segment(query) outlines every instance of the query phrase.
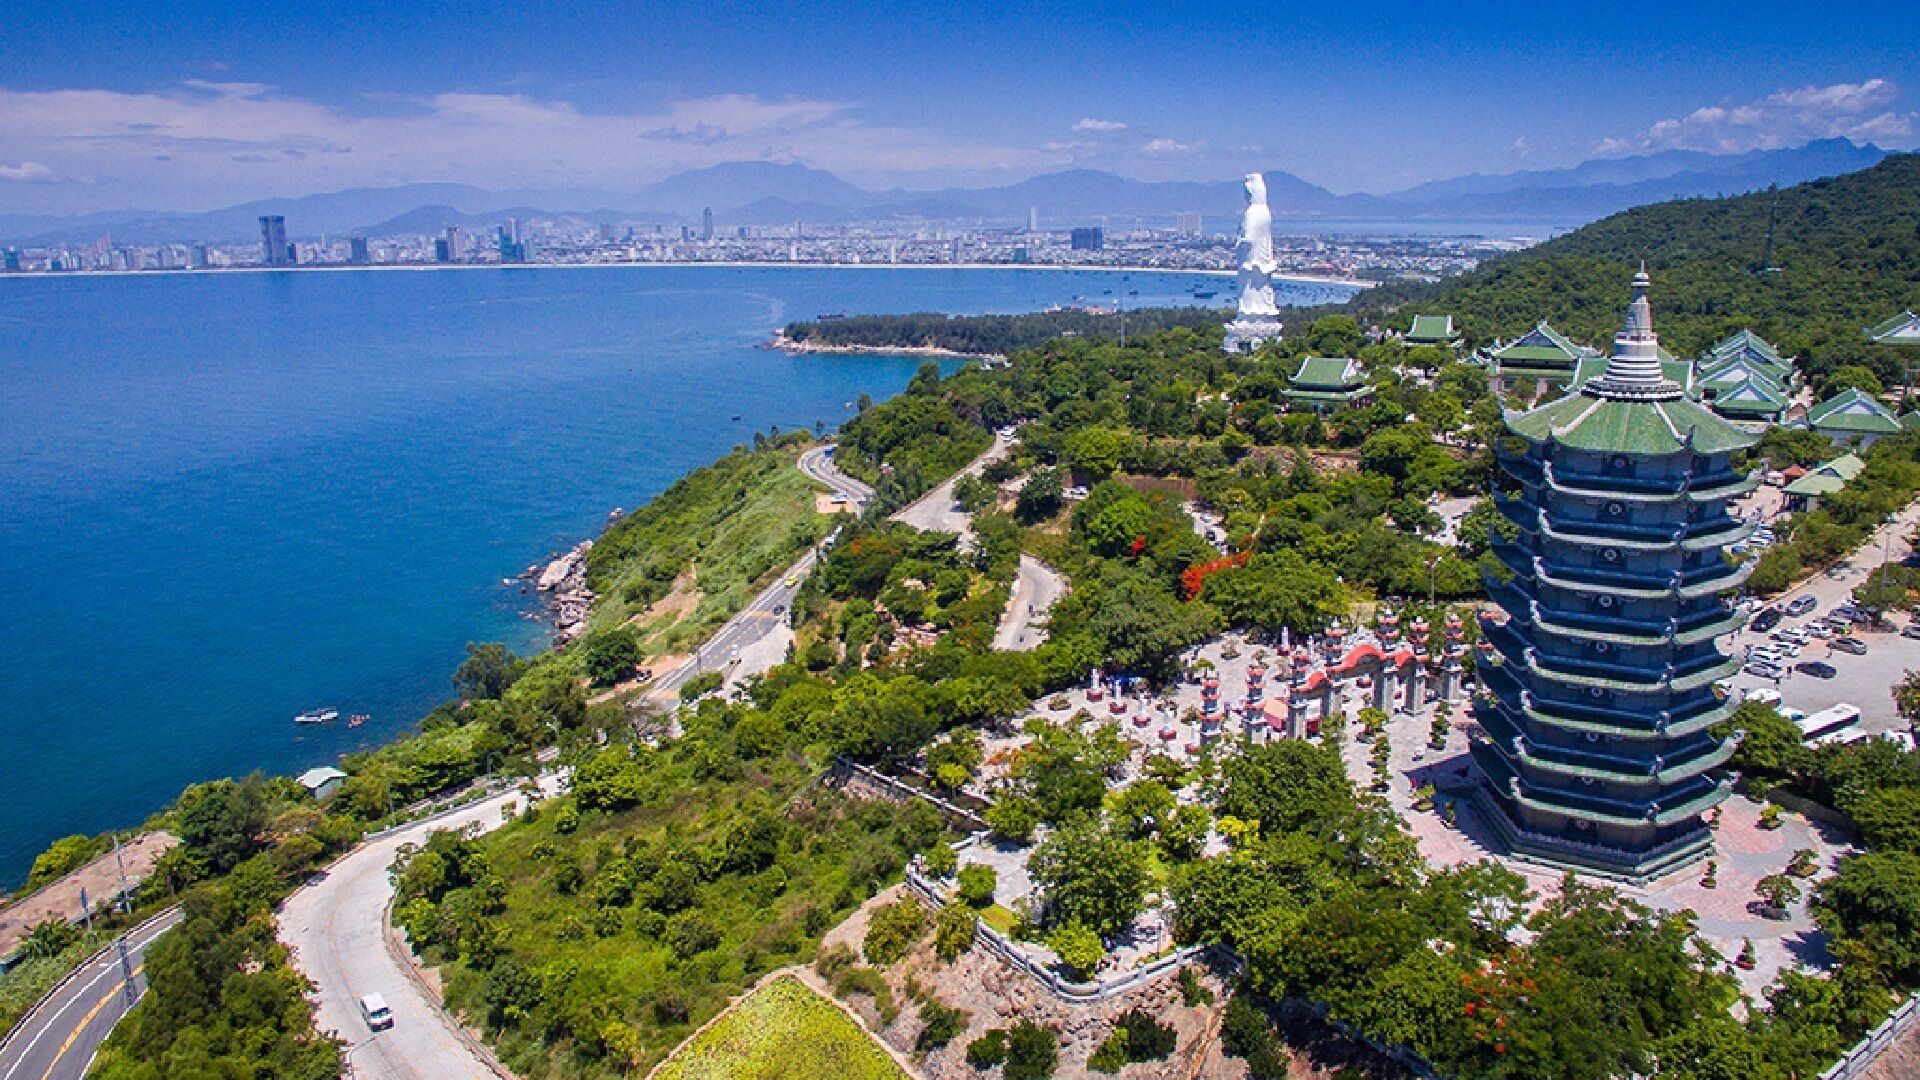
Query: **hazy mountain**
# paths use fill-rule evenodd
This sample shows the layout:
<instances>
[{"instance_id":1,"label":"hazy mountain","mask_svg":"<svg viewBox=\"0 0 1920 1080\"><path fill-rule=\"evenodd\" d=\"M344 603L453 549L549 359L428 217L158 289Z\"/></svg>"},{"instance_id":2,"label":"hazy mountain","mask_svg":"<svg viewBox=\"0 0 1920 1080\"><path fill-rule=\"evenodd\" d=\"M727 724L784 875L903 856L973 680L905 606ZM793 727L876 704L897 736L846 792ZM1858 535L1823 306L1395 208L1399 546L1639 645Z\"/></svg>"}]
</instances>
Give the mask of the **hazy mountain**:
<instances>
[{"instance_id":1,"label":"hazy mountain","mask_svg":"<svg viewBox=\"0 0 1920 1080\"><path fill-rule=\"evenodd\" d=\"M1717 155L1694 151L1670 151L1624 158L1594 159L1569 168L1494 175L1475 175L1428 183L1381 197L1397 210L1429 216L1542 218L1557 221L1593 220L1630 207L1679 198L1739 194L1776 184L1787 186L1869 168L1889 155L1876 146L1859 146L1844 138L1817 140L1797 148Z\"/></svg>"},{"instance_id":2,"label":"hazy mountain","mask_svg":"<svg viewBox=\"0 0 1920 1080\"><path fill-rule=\"evenodd\" d=\"M1021 221L1033 206L1050 225L1109 216L1165 219L1194 210L1213 219L1237 217L1245 202L1238 178L1212 182L1144 182L1093 169L1070 169L995 187L869 191L820 168L746 160L680 173L633 193L577 189L490 191L462 184L412 184L252 202L204 213L111 211L72 217L0 214L0 242L86 244L106 235L125 243L205 242L244 243L257 237L260 214L284 214L291 235L304 239L322 234L432 232L451 224L479 228L513 217L534 218L570 217L589 222L697 223L707 207L721 225L825 224L888 219ZM1270 204L1279 223L1346 218L1434 218L1579 224L1631 207L1676 198L1733 194L1858 171L1888 156L1878 148L1830 138L1796 148L1727 155L1682 151L1592 160L1570 168L1463 177L1424 184L1388 195L1336 194L1283 171L1266 172Z\"/></svg>"}]
</instances>

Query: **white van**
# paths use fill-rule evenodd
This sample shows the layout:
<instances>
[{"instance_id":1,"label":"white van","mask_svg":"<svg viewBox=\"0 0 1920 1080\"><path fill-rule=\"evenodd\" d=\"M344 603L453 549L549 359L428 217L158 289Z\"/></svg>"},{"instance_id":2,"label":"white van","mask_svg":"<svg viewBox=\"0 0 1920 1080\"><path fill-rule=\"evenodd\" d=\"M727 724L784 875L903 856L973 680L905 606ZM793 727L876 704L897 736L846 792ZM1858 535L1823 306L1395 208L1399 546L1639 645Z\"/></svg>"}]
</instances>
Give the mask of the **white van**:
<instances>
[{"instance_id":1,"label":"white van","mask_svg":"<svg viewBox=\"0 0 1920 1080\"><path fill-rule=\"evenodd\" d=\"M1757 688L1746 691L1743 700L1756 702L1761 704L1777 706L1781 703L1781 694L1776 688Z\"/></svg>"},{"instance_id":2,"label":"white van","mask_svg":"<svg viewBox=\"0 0 1920 1080\"><path fill-rule=\"evenodd\" d=\"M360 997L360 1007L364 1018L370 1030L377 1031L391 1028L395 1022L393 1014L382 996L377 993L371 993Z\"/></svg>"}]
</instances>

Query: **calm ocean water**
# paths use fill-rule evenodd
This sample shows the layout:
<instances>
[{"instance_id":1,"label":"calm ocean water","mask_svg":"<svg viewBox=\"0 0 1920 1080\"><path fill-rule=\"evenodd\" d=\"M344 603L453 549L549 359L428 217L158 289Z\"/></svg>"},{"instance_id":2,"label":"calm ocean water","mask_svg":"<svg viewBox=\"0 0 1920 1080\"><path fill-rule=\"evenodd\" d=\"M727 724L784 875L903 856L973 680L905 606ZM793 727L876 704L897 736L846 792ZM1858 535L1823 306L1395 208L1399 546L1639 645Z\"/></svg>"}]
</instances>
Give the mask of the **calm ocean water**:
<instances>
[{"instance_id":1,"label":"calm ocean water","mask_svg":"<svg viewBox=\"0 0 1920 1080\"><path fill-rule=\"evenodd\" d=\"M136 276L0 280L0 613L0 884L20 880L32 856L55 836L134 824L193 781L257 769L292 773L396 734L451 691L449 675L470 639L538 647L540 627L520 617L525 601L500 580L601 527L612 506L632 507L759 430L838 423L861 391L883 398L906 384L915 359L789 356L755 347L782 323L824 312L1013 312L1136 290L1130 305L1183 301L1196 277L978 270L677 268ZM317 705L373 715L363 728L295 729L290 716ZM1338 298L1324 289L1286 286L1298 303Z\"/></svg>"}]
</instances>

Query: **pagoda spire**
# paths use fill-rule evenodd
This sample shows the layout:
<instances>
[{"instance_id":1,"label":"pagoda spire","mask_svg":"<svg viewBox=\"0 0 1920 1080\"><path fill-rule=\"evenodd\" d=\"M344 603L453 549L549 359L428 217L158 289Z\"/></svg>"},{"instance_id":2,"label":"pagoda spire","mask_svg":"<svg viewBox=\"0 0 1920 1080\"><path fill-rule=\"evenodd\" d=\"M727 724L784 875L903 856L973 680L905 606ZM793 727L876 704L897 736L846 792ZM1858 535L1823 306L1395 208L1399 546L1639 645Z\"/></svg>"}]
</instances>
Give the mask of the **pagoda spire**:
<instances>
[{"instance_id":1,"label":"pagoda spire","mask_svg":"<svg viewBox=\"0 0 1920 1080\"><path fill-rule=\"evenodd\" d=\"M1648 293L1651 282L1644 261L1632 281L1634 296L1628 308L1625 325L1617 335L1603 375L1588 384L1594 395L1615 400L1658 400L1681 396L1681 387L1665 378L1661 363L1659 340L1654 328Z\"/></svg>"}]
</instances>

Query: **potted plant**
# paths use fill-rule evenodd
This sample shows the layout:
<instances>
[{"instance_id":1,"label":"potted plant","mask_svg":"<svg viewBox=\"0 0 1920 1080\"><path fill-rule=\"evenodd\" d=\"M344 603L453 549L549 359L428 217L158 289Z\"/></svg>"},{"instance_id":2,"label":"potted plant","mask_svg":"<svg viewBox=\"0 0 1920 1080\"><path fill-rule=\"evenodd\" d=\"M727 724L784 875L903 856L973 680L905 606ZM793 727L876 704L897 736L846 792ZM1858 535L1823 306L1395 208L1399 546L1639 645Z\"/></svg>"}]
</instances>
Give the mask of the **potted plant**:
<instances>
[{"instance_id":1,"label":"potted plant","mask_svg":"<svg viewBox=\"0 0 1920 1080\"><path fill-rule=\"evenodd\" d=\"M1431 811L1435 805L1436 790L1432 784L1423 784L1413 792L1413 808L1418 811Z\"/></svg>"},{"instance_id":2,"label":"potted plant","mask_svg":"<svg viewBox=\"0 0 1920 1080\"><path fill-rule=\"evenodd\" d=\"M1710 889L1717 889L1717 861L1709 860L1706 864L1704 873L1700 883L1703 888Z\"/></svg>"},{"instance_id":3,"label":"potted plant","mask_svg":"<svg viewBox=\"0 0 1920 1080\"><path fill-rule=\"evenodd\" d=\"M1755 892L1760 902L1760 913L1765 917L1773 919L1785 919L1791 904L1800 898L1802 889L1794 879L1783 874L1774 874L1762 878L1756 883Z\"/></svg>"},{"instance_id":4,"label":"potted plant","mask_svg":"<svg viewBox=\"0 0 1920 1080\"><path fill-rule=\"evenodd\" d=\"M1782 827L1782 811L1778 804L1770 803L1763 806L1759 814L1758 825L1761 829L1770 830L1775 830Z\"/></svg>"},{"instance_id":5,"label":"potted plant","mask_svg":"<svg viewBox=\"0 0 1920 1080\"><path fill-rule=\"evenodd\" d=\"M1814 875L1818 868L1818 853L1813 849L1804 848L1794 851L1787 865L1786 873L1792 876L1800 878L1808 878Z\"/></svg>"},{"instance_id":6,"label":"potted plant","mask_svg":"<svg viewBox=\"0 0 1920 1080\"><path fill-rule=\"evenodd\" d=\"M1743 947L1734 962L1735 966L1743 970L1752 971L1756 966L1756 960L1754 947L1751 939L1743 939Z\"/></svg>"}]
</instances>

